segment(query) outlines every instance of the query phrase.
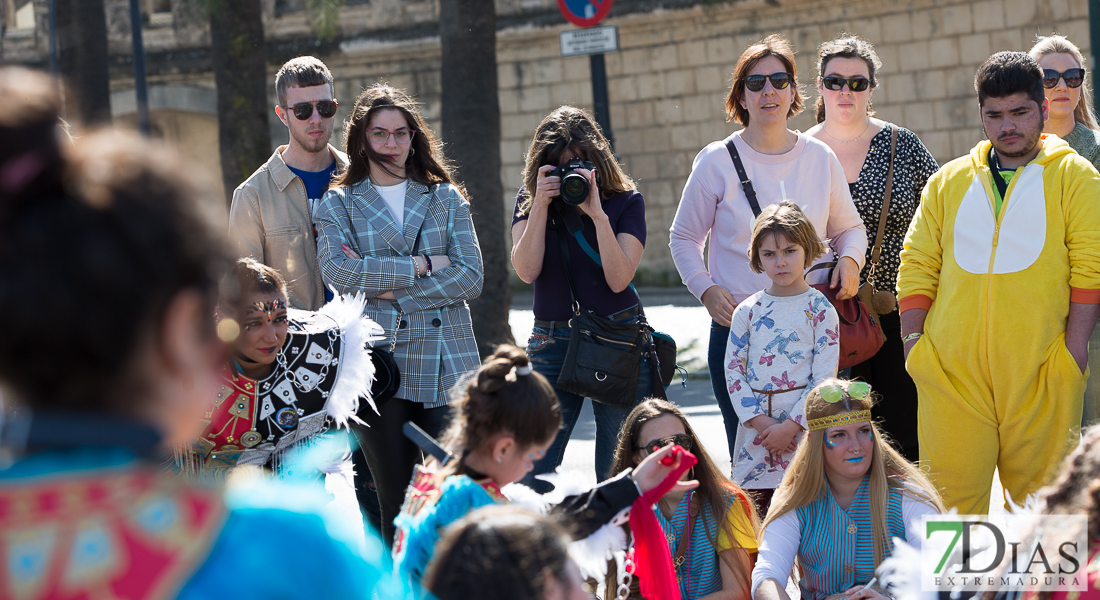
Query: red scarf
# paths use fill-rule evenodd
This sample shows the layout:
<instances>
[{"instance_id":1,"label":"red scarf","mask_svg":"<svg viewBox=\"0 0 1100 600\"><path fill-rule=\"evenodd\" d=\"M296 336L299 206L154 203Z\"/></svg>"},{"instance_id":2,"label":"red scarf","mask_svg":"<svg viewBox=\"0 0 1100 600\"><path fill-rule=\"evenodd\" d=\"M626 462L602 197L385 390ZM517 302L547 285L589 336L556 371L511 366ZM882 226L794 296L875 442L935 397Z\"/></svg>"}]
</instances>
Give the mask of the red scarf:
<instances>
[{"instance_id":1,"label":"red scarf","mask_svg":"<svg viewBox=\"0 0 1100 600\"><path fill-rule=\"evenodd\" d=\"M682 457L680 465L657 486L634 501L630 513L629 522L634 538L634 551L635 573L640 577L640 590L644 598L655 600L678 600L680 596L679 586L675 576L670 549L661 527L651 507L678 482L681 475L697 463L697 459L689 452L677 445L673 450L661 463L668 465L673 462L679 453Z\"/></svg>"}]
</instances>

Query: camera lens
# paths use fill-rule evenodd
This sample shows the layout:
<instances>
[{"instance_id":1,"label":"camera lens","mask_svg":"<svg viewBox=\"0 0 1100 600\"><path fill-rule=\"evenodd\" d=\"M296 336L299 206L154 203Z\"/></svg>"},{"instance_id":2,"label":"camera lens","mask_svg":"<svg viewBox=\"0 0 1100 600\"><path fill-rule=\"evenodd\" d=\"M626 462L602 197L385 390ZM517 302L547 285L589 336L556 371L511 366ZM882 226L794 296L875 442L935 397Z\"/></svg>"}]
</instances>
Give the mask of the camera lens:
<instances>
[{"instance_id":1,"label":"camera lens","mask_svg":"<svg viewBox=\"0 0 1100 600\"><path fill-rule=\"evenodd\" d=\"M564 177L561 183L560 192L562 200L567 204L575 206L584 203L589 193L589 183L583 176L577 173L570 173Z\"/></svg>"}]
</instances>

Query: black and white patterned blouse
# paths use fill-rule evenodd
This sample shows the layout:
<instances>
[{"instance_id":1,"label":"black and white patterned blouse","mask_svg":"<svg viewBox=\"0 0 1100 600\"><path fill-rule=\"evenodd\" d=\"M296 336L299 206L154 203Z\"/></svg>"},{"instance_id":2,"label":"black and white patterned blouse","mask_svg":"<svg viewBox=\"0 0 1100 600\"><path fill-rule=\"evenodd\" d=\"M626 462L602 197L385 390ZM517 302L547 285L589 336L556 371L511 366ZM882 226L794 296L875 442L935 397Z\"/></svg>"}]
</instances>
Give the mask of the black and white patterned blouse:
<instances>
[{"instance_id":1,"label":"black and white patterned blouse","mask_svg":"<svg viewBox=\"0 0 1100 600\"><path fill-rule=\"evenodd\" d=\"M896 292L896 282L905 235L919 203L922 191L927 181L938 169L939 165L914 133L902 127L898 127L899 131L895 160L891 200L883 244L874 282L877 289ZM865 266L860 277L861 283L865 282L871 266L871 255L878 229L889 159L891 134L889 127L885 127L872 138L869 151L856 182L849 184L854 203L866 227L868 244Z\"/></svg>"}]
</instances>

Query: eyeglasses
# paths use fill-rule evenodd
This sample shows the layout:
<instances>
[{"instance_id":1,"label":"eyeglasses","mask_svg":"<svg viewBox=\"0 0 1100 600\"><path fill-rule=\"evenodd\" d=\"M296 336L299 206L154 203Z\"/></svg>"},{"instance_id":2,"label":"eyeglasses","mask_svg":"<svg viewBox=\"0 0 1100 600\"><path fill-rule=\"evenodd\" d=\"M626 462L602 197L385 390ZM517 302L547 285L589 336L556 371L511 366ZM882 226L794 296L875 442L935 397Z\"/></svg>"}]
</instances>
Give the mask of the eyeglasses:
<instances>
[{"instance_id":1,"label":"eyeglasses","mask_svg":"<svg viewBox=\"0 0 1100 600\"><path fill-rule=\"evenodd\" d=\"M770 80L773 87L778 90L787 88L790 84L793 78L793 73L778 72L767 75L751 75L744 77L745 88L753 92L760 92L764 87L766 80Z\"/></svg>"},{"instance_id":2,"label":"eyeglasses","mask_svg":"<svg viewBox=\"0 0 1100 600\"><path fill-rule=\"evenodd\" d=\"M869 88L871 83L869 79L863 77L845 78L831 76L821 78L822 83L825 88L832 91L841 91L846 84L852 92L862 92Z\"/></svg>"},{"instance_id":3,"label":"eyeglasses","mask_svg":"<svg viewBox=\"0 0 1100 600\"><path fill-rule=\"evenodd\" d=\"M863 400L869 397L871 392L871 386L864 382L857 381L847 382L846 388L838 384L832 384L821 387L819 393L822 399L829 403L836 403L842 401L846 395L855 400Z\"/></svg>"},{"instance_id":4,"label":"eyeglasses","mask_svg":"<svg viewBox=\"0 0 1100 600\"><path fill-rule=\"evenodd\" d=\"M331 118L335 115L338 105L337 100L322 100L314 102L306 102L298 103L290 107L283 106L284 110L292 111L296 118L303 121L309 119L313 113L314 105L316 105L318 114L323 118Z\"/></svg>"},{"instance_id":5,"label":"eyeglasses","mask_svg":"<svg viewBox=\"0 0 1100 600\"><path fill-rule=\"evenodd\" d=\"M373 144L382 145L386 143L392 134L396 143L403 145L410 143L416 130L402 128L396 131L391 132L383 128L378 127L368 130L368 134Z\"/></svg>"},{"instance_id":6,"label":"eyeglasses","mask_svg":"<svg viewBox=\"0 0 1100 600\"><path fill-rule=\"evenodd\" d=\"M1069 88L1079 88L1083 83L1085 75L1085 69L1081 68L1072 68L1060 73L1051 69L1043 69L1043 84L1045 88L1052 89L1056 87L1059 79L1063 79Z\"/></svg>"},{"instance_id":7,"label":"eyeglasses","mask_svg":"<svg viewBox=\"0 0 1100 600\"><path fill-rule=\"evenodd\" d=\"M643 452L647 455L654 453L671 444L675 444L680 446L685 450L690 451L692 446L692 438L686 434L675 434L677 435L652 440L637 449Z\"/></svg>"}]
</instances>

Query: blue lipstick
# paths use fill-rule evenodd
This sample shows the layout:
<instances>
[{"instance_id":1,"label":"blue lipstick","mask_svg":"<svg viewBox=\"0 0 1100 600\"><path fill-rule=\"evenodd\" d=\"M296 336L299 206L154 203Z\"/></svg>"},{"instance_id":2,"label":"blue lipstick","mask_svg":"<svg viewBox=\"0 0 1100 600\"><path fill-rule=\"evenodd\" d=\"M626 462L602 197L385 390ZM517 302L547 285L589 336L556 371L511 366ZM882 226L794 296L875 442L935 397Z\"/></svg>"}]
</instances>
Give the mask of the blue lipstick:
<instances>
[{"instance_id":1,"label":"blue lipstick","mask_svg":"<svg viewBox=\"0 0 1100 600\"><path fill-rule=\"evenodd\" d=\"M858 463L862 461L864 457L854 457L856 458L846 459L846 462L854 463Z\"/></svg>"}]
</instances>

